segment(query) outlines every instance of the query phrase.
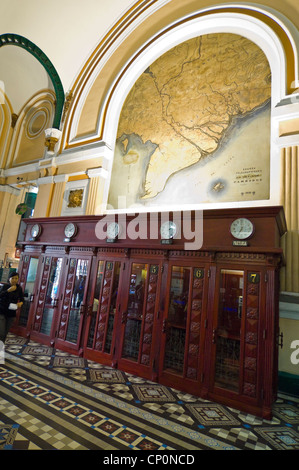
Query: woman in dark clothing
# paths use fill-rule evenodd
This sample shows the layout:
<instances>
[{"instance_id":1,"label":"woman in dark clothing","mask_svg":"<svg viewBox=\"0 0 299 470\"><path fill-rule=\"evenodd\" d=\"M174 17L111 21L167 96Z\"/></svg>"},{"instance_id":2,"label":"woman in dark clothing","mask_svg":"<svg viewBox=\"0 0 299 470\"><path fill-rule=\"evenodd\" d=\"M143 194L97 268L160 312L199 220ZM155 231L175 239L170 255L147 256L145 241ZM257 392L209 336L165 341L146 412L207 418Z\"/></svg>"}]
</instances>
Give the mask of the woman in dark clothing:
<instances>
[{"instance_id":1,"label":"woman in dark clothing","mask_svg":"<svg viewBox=\"0 0 299 470\"><path fill-rule=\"evenodd\" d=\"M16 316L16 310L23 305L24 297L22 289L18 283L19 277L18 273L14 272L9 275L9 284L4 284L0 291L0 340L4 343L10 328L11 327Z\"/></svg>"}]
</instances>

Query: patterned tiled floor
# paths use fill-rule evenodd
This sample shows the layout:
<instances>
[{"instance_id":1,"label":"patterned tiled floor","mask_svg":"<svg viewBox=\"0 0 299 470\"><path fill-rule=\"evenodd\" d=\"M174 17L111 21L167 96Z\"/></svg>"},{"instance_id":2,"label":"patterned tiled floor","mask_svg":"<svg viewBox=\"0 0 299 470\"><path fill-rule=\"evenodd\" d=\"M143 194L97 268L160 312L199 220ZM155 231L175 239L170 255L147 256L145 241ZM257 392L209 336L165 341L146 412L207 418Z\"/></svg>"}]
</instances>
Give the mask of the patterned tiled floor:
<instances>
[{"instance_id":1,"label":"patterned tiled floor","mask_svg":"<svg viewBox=\"0 0 299 470\"><path fill-rule=\"evenodd\" d=\"M10 334L6 342L4 364L0 364L0 450L35 450L124 450L170 451L223 450L299 450L299 399L280 395L273 409L273 419L269 421L184 393L61 351Z\"/></svg>"}]
</instances>

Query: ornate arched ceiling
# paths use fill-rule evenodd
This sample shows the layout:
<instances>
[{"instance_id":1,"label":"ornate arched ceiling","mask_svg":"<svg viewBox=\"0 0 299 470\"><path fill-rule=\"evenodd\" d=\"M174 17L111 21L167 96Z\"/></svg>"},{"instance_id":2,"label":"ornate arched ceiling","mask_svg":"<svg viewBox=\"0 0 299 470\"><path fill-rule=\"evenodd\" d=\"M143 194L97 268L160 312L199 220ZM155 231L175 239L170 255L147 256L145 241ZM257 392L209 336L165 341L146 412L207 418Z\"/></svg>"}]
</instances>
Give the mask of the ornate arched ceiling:
<instances>
[{"instance_id":1,"label":"ornate arched ceiling","mask_svg":"<svg viewBox=\"0 0 299 470\"><path fill-rule=\"evenodd\" d=\"M58 109L54 119L54 128L59 126L65 91L69 89L86 60L96 46L102 35L111 28L118 16L133 4L135 0L113 0L113 2L106 0L88 0L83 2L54 0L46 4L36 0L28 0L24 3L17 0L2 0L1 5L0 35L3 39L0 49L0 86L12 108L13 113L17 115L30 99L42 90L55 90L57 101ZM15 42L11 40L12 34L29 41L28 47L5 47ZM3 41L7 34L10 39Z\"/></svg>"},{"instance_id":2,"label":"ornate arched ceiling","mask_svg":"<svg viewBox=\"0 0 299 470\"><path fill-rule=\"evenodd\" d=\"M100 67L108 65L109 70L105 69L99 85L105 95L123 68L137 52L141 48L161 31L188 15L226 7L242 9L263 10L265 20L270 24L275 11L285 18L297 28L297 37L293 36L298 42L299 18L299 6L297 0L289 0L285 3L278 0L265 0L253 3L247 2L232 3L207 0L124 0L87 0L83 3L79 0L54 0L47 4L36 0L28 0L24 3L17 0L1 0L0 36L6 33L14 33L28 39L39 48L52 63L61 81L64 93L71 91L77 97L87 96L92 85L90 79L95 67L99 67L98 58L103 57ZM0 48L0 77L9 95L8 99L15 113L33 96L35 91L52 87L51 81L38 64L32 62L32 56L24 51L17 51L12 48ZM283 45L286 51L288 46L285 41ZM283 37L278 34L279 40L284 41ZM66 137L67 144L72 140ZM290 76L293 70L289 70Z\"/></svg>"},{"instance_id":3,"label":"ornate arched ceiling","mask_svg":"<svg viewBox=\"0 0 299 470\"><path fill-rule=\"evenodd\" d=\"M138 77L159 55L187 38L182 35L193 37L210 32L235 32L253 40L262 48L267 56L272 55L272 65L279 76L280 88L274 96L275 103L298 90L298 47L299 41L298 32L290 20L278 11L256 4L229 4L213 5L209 8L198 9L169 23L169 16L165 18L165 12L177 4L177 0L172 0L158 10L151 12L150 22L139 22L132 31L132 24L128 15L124 15L121 23L122 31L115 27L110 30L109 35L102 40L82 69L72 89L72 102L67 124L64 128L65 148L80 146L84 142L92 143L102 139L107 142L107 136L104 136L104 129L110 105L113 99L119 104L124 94L123 78L133 77L126 92ZM117 48L115 45L122 34L122 42ZM109 140L109 145L113 145L113 138ZM111 130L111 121L106 127ZM138 70L134 75L133 69Z\"/></svg>"}]
</instances>

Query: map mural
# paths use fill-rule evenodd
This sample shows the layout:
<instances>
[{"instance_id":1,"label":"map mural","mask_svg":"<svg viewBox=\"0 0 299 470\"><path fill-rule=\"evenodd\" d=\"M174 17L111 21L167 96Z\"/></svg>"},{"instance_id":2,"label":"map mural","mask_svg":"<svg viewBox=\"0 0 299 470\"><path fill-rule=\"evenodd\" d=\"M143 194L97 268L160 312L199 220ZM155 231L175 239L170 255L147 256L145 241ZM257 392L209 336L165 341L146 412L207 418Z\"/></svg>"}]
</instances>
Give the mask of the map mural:
<instances>
[{"instance_id":1,"label":"map mural","mask_svg":"<svg viewBox=\"0 0 299 470\"><path fill-rule=\"evenodd\" d=\"M270 143L271 73L268 61L261 49L254 43L239 35L224 33L218 33L194 38L182 43L163 54L141 75L132 88L123 106L119 121L108 203L114 208L118 208L118 196L126 197L126 207L139 203L147 207L218 202L268 199L270 190Z\"/></svg>"}]
</instances>

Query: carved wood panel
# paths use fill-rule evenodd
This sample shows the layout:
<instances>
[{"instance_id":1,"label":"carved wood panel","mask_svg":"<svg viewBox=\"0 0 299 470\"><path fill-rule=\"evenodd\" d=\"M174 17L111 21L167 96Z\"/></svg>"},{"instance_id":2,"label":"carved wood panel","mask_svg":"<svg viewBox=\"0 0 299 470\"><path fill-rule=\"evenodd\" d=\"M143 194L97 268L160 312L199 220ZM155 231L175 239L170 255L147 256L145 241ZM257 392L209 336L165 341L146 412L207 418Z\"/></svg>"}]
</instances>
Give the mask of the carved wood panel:
<instances>
[{"instance_id":1,"label":"carved wood panel","mask_svg":"<svg viewBox=\"0 0 299 470\"><path fill-rule=\"evenodd\" d=\"M70 260L69 267L67 275L65 291L62 306L60 321L58 329L58 339L65 339L66 334L69 311L74 284L75 280L76 264L76 259L72 258Z\"/></svg>"},{"instance_id":2,"label":"carved wood panel","mask_svg":"<svg viewBox=\"0 0 299 470\"><path fill-rule=\"evenodd\" d=\"M114 262L110 261L106 263L103 281L103 285L100 302L98 316L99 314L98 322L96 330L96 336L94 349L98 351L103 351L105 340L105 336L109 314L109 308L112 286L113 288L113 274Z\"/></svg>"},{"instance_id":3,"label":"carved wood panel","mask_svg":"<svg viewBox=\"0 0 299 470\"><path fill-rule=\"evenodd\" d=\"M244 363L243 392L244 395L252 397L256 397L257 393L257 373L258 351L258 345L259 339L258 335L259 329L259 313L260 288L261 276L260 272L253 272L249 271L247 275L247 281L246 304L245 310L246 314L245 323L245 342Z\"/></svg>"},{"instance_id":4,"label":"carved wood panel","mask_svg":"<svg viewBox=\"0 0 299 470\"><path fill-rule=\"evenodd\" d=\"M150 364L150 358L153 341L153 336L152 338L154 322L156 298L158 286L158 279L159 269L158 265L150 265L150 272L147 292L145 314L143 333L141 339L142 346L141 359L141 364L149 366Z\"/></svg>"},{"instance_id":5,"label":"carved wood panel","mask_svg":"<svg viewBox=\"0 0 299 470\"><path fill-rule=\"evenodd\" d=\"M50 271L51 261L51 257L47 256L44 259L44 264L41 281L39 293L36 306L36 312L34 317L33 326L33 330L37 332L39 332L41 327L42 317L45 303L46 295L46 291L48 283Z\"/></svg>"},{"instance_id":6,"label":"carved wood panel","mask_svg":"<svg viewBox=\"0 0 299 470\"><path fill-rule=\"evenodd\" d=\"M193 379L197 379L199 371L198 370L199 359L200 341L200 327L201 323L202 309L204 281L204 268L193 268L193 274L191 310L190 324L189 331L189 341L187 355L187 370L186 374L188 378Z\"/></svg>"}]
</instances>

